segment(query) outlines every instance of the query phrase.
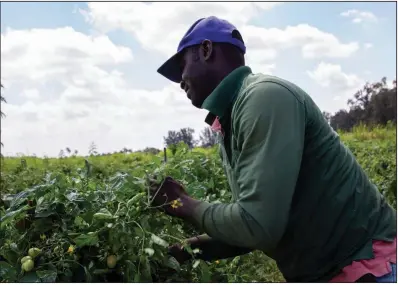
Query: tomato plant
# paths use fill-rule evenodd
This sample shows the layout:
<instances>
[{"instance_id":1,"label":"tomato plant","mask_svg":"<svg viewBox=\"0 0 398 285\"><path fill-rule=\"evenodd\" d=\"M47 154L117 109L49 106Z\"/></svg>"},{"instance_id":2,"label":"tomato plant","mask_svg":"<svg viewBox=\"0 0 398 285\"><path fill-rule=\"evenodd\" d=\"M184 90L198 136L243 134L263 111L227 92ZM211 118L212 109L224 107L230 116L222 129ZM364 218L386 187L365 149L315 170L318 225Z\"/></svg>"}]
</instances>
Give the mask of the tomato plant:
<instances>
[{"instance_id":1,"label":"tomato plant","mask_svg":"<svg viewBox=\"0 0 398 285\"><path fill-rule=\"evenodd\" d=\"M187 238L200 233L180 220L171 218L151 207L148 192L148 181L155 177L159 181L169 175L181 182L192 196L208 201L229 202L231 197L216 148L190 150L181 144L169 158L166 164L162 162L162 155L136 153L105 156L79 157L57 159L23 158L3 158L1 171L0 230L0 281L5 282L254 282L284 281L274 262L258 251L242 256L210 263L197 260L182 265L166 254L168 245L180 242ZM357 133L340 135L342 139L354 154L371 179L394 207L396 207L396 153L395 130L386 130L382 138Z\"/></svg>"}]
</instances>

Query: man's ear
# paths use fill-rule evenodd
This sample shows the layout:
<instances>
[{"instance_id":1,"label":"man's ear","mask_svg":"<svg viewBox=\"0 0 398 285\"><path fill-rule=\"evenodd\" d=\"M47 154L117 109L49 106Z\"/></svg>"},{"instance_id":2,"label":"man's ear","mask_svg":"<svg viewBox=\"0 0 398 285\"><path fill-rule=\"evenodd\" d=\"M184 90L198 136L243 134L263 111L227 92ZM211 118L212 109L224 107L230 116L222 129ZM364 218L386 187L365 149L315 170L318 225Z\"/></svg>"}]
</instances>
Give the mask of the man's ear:
<instances>
[{"instance_id":1,"label":"man's ear","mask_svg":"<svg viewBox=\"0 0 398 285\"><path fill-rule=\"evenodd\" d=\"M200 50L200 56L206 61L208 61L211 57L213 54L213 43L209 40L205 40L201 43Z\"/></svg>"}]
</instances>

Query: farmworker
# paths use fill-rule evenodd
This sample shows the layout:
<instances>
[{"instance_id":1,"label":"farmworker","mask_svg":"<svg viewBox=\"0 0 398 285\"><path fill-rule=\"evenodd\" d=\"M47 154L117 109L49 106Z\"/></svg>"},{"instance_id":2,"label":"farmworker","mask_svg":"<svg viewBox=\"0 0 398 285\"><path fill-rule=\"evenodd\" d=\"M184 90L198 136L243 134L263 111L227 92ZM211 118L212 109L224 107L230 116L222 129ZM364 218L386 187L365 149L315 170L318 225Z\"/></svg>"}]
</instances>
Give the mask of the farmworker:
<instances>
[{"instance_id":1,"label":"farmworker","mask_svg":"<svg viewBox=\"0 0 398 285\"><path fill-rule=\"evenodd\" d=\"M170 215L190 222L206 234L186 240L193 248L198 248L202 251L195 257L209 261L241 255L259 249L275 261L287 282L396 282L396 212L371 182L350 151L340 140L338 135L328 124L320 110L308 94L295 84L277 77L253 73L245 63L246 47L239 31L230 23L214 16L197 20L185 34L180 42L176 53L158 69L159 73L174 82L179 83L194 107L209 111L205 121L218 132L220 153L233 198L230 203L210 203L192 198L177 181L169 177L160 184L153 185L154 204ZM191 258L182 245L173 245L169 251L178 261L183 262Z\"/></svg>"}]
</instances>

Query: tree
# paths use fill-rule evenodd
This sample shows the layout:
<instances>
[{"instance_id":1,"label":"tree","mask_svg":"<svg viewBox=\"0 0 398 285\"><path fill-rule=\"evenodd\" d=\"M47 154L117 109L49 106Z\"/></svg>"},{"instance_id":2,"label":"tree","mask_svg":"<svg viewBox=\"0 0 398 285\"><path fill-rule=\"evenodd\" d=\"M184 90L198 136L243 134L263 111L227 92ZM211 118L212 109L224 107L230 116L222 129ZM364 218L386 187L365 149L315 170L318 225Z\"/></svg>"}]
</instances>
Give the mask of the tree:
<instances>
[{"instance_id":1,"label":"tree","mask_svg":"<svg viewBox=\"0 0 398 285\"><path fill-rule=\"evenodd\" d=\"M125 147L119 152L121 153L125 153L125 154L134 152L131 150L133 149L129 149Z\"/></svg>"},{"instance_id":2,"label":"tree","mask_svg":"<svg viewBox=\"0 0 398 285\"><path fill-rule=\"evenodd\" d=\"M168 131L168 135L164 138L164 140L166 147L170 147L170 146L178 144L179 142L183 142L188 145L189 148L193 148L195 146L196 142L193 137L194 129L188 128L183 128L179 130L181 131Z\"/></svg>"},{"instance_id":3,"label":"tree","mask_svg":"<svg viewBox=\"0 0 398 285\"><path fill-rule=\"evenodd\" d=\"M209 127L205 127L207 128L203 129L200 135L199 142L200 140L201 147L210 147L216 144L217 144L217 138L216 133Z\"/></svg>"},{"instance_id":4,"label":"tree","mask_svg":"<svg viewBox=\"0 0 398 285\"><path fill-rule=\"evenodd\" d=\"M342 109L330 117L330 124L335 130L339 129L347 131L351 130L356 125L362 123L370 126L373 125L385 125L390 121L396 123L397 117L397 95L396 80L393 81L393 88L388 87L386 77L383 77L380 82L371 83L366 83L363 88L354 94L353 98L347 101L349 107L348 111Z\"/></svg>"},{"instance_id":5,"label":"tree","mask_svg":"<svg viewBox=\"0 0 398 285\"><path fill-rule=\"evenodd\" d=\"M156 148L150 147L146 147L145 149L141 150L138 151L138 152L151 154L156 155L160 152L160 150Z\"/></svg>"},{"instance_id":6,"label":"tree","mask_svg":"<svg viewBox=\"0 0 398 285\"><path fill-rule=\"evenodd\" d=\"M330 119L330 126L335 130L339 130L337 129L344 130L350 130L355 124L355 119L351 116L353 115L345 110L341 110L336 113Z\"/></svg>"},{"instance_id":7,"label":"tree","mask_svg":"<svg viewBox=\"0 0 398 285\"><path fill-rule=\"evenodd\" d=\"M173 144L177 144L179 141L179 136L177 131L168 131L168 133L167 137L164 137L164 140L165 144L167 147Z\"/></svg>"},{"instance_id":8,"label":"tree","mask_svg":"<svg viewBox=\"0 0 398 285\"><path fill-rule=\"evenodd\" d=\"M193 148L196 143L196 142L193 137L194 129L188 128L182 128L180 131L180 141L181 141L188 145L189 148Z\"/></svg>"},{"instance_id":9,"label":"tree","mask_svg":"<svg viewBox=\"0 0 398 285\"><path fill-rule=\"evenodd\" d=\"M92 142L89 147L89 155L91 156L96 155L98 154L97 149L97 147L94 142Z\"/></svg>"},{"instance_id":10,"label":"tree","mask_svg":"<svg viewBox=\"0 0 398 285\"><path fill-rule=\"evenodd\" d=\"M1 95L1 92L0 95L0 102L1 102L0 104L5 103L7 103L5 98ZM5 116L5 115L0 109L0 117L2 120ZM2 89L4 88L3 84L0 83L0 88ZM0 145L4 147L4 145L1 141L0 144ZM0 133L1 135L1 130Z\"/></svg>"},{"instance_id":11,"label":"tree","mask_svg":"<svg viewBox=\"0 0 398 285\"><path fill-rule=\"evenodd\" d=\"M396 80L393 84L393 88L389 89L387 86L385 77L382 86L374 86L378 89L379 87L377 96L372 96L370 100L371 110L372 112L368 114L370 116L370 120L378 124L386 125L389 120L396 123L397 117L397 97Z\"/></svg>"}]
</instances>

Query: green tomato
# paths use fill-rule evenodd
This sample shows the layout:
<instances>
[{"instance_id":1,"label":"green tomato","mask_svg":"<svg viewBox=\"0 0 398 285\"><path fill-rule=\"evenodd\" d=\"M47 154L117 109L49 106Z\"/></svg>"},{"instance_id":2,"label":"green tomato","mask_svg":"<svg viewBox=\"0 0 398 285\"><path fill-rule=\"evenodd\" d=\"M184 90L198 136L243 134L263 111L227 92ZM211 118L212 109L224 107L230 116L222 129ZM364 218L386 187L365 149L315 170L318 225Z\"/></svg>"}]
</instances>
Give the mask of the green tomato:
<instances>
[{"instance_id":1,"label":"green tomato","mask_svg":"<svg viewBox=\"0 0 398 285\"><path fill-rule=\"evenodd\" d=\"M132 206L135 202L139 201L140 198L144 197L146 193L139 193L137 194L127 202L127 207L128 207Z\"/></svg>"},{"instance_id":2,"label":"green tomato","mask_svg":"<svg viewBox=\"0 0 398 285\"><path fill-rule=\"evenodd\" d=\"M25 261L29 260L32 260L31 256L26 256L21 259L21 263L22 265Z\"/></svg>"},{"instance_id":3,"label":"green tomato","mask_svg":"<svg viewBox=\"0 0 398 285\"><path fill-rule=\"evenodd\" d=\"M28 252L28 255L33 258L37 257L41 252L42 251L38 248L30 248Z\"/></svg>"},{"instance_id":4,"label":"green tomato","mask_svg":"<svg viewBox=\"0 0 398 285\"><path fill-rule=\"evenodd\" d=\"M25 261L22 265L22 267L23 271L27 272L31 271L34 267L34 263L33 260L29 259Z\"/></svg>"},{"instance_id":5,"label":"green tomato","mask_svg":"<svg viewBox=\"0 0 398 285\"><path fill-rule=\"evenodd\" d=\"M111 269L115 267L117 262L117 257L115 255L111 255L107 257L107 264L108 268L112 268Z\"/></svg>"},{"instance_id":6,"label":"green tomato","mask_svg":"<svg viewBox=\"0 0 398 285\"><path fill-rule=\"evenodd\" d=\"M94 218L102 220L108 220L113 219L113 216L109 214L101 213L95 213L93 216Z\"/></svg>"}]
</instances>

